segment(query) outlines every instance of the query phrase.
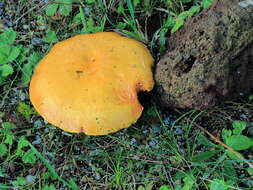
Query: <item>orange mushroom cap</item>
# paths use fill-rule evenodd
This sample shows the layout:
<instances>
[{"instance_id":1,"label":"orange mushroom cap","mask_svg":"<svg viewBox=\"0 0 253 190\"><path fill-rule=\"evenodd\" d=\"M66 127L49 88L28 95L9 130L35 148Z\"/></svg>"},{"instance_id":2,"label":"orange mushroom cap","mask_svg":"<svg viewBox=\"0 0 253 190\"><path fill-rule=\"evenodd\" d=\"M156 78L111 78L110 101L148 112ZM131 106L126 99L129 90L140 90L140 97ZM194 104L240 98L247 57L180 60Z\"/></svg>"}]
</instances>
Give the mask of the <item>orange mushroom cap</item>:
<instances>
[{"instance_id":1,"label":"orange mushroom cap","mask_svg":"<svg viewBox=\"0 0 253 190\"><path fill-rule=\"evenodd\" d=\"M153 87L154 83L151 68L153 64L153 59L145 45L135 40L125 37L113 32L103 32L92 34L81 34L58 43L54 45L50 52L40 61L31 80L29 92L31 102L44 119L56 126L68 132L82 132L88 135L105 135L127 127L136 122L142 112L143 108L138 101L137 94L138 91L150 91Z\"/></svg>"}]
</instances>

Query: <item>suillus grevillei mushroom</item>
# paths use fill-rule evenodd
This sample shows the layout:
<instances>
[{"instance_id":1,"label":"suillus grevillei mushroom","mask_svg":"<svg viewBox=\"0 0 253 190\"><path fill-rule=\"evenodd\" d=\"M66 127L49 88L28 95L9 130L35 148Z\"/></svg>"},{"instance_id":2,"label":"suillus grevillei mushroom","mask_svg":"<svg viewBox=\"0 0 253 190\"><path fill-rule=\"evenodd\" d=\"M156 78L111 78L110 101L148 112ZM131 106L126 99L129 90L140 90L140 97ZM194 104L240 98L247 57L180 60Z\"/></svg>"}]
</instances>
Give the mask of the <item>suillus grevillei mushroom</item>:
<instances>
[{"instance_id":1,"label":"suillus grevillei mushroom","mask_svg":"<svg viewBox=\"0 0 253 190\"><path fill-rule=\"evenodd\" d=\"M143 109L142 105L138 101L137 93L140 91L151 91L154 85L152 72L153 58L145 45L135 40L120 35L114 32L101 32L101 33L77 35L68 39L55 44L48 54L43 58L37 66L31 80L29 90L30 99L33 105L40 115L50 123L68 132L79 133L84 133L88 135L104 135L115 132L121 129L126 128L137 121L141 114Z\"/></svg>"}]
</instances>

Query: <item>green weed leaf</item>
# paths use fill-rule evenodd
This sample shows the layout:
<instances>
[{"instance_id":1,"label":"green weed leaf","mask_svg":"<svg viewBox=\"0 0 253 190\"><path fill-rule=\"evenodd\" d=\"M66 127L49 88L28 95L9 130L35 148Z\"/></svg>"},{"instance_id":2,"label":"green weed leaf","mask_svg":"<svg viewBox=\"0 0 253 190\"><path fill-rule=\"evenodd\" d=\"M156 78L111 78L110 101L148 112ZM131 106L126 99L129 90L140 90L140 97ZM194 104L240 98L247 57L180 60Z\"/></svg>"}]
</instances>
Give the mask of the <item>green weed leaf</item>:
<instances>
[{"instance_id":1,"label":"green weed leaf","mask_svg":"<svg viewBox=\"0 0 253 190\"><path fill-rule=\"evenodd\" d=\"M149 184L145 186L145 190L152 190L154 185L152 184L153 183Z\"/></svg>"},{"instance_id":2,"label":"green weed leaf","mask_svg":"<svg viewBox=\"0 0 253 190\"><path fill-rule=\"evenodd\" d=\"M46 8L46 15L49 16L54 16L57 10L59 5L56 3L51 3L53 4L49 4Z\"/></svg>"},{"instance_id":3,"label":"green weed leaf","mask_svg":"<svg viewBox=\"0 0 253 190\"><path fill-rule=\"evenodd\" d=\"M159 189L160 190L171 190L171 188L166 185L162 185Z\"/></svg>"},{"instance_id":4,"label":"green weed leaf","mask_svg":"<svg viewBox=\"0 0 253 190\"><path fill-rule=\"evenodd\" d=\"M27 120L29 120L31 115L35 113L36 113L35 109L29 105L27 105L27 104L23 102L19 102L17 109L17 111L23 115Z\"/></svg>"},{"instance_id":5,"label":"green weed leaf","mask_svg":"<svg viewBox=\"0 0 253 190\"><path fill-rule=\"evenodd\" d=\"M43 187L42 190L56 190L56 189L54 185L48 185L50 186L47 185Z\"/></svg>"},{"instance_id":6,"label":"green weed leaf","mask_svg":"<svg viewBox=\"0 0 253 190\"><path fill-rule=\"evenodd\" d=\"M189 18L196 14L200 12L200 7L198 6L193 6L186 12L189 12L188 18Z\"/></svg>"},{"instance_id":7,"label":"green weed leaf","mask_svg":"<svg viewBox=\"0 0 253 190\"><path fill-rule=\"evenodd\" d=\"M226 142L228 138L232 135L232 131L231 130L223 129L222 132L222 137L225 142Z\"/></svg>"},{"instance_id":8,"label":"green weed leaf","mask_svg":"<svg viewBox=\"0 0 253 190\"><path fill-rule=\"evenodd\" d=\"M161 29L159 33L159 37L160 51L161 53L165 52L166 48L166 42L167 38L166 35L169 29L171 29L174 25L174 20L173 18L169 16L166 20Z\"/></svg>"},{"instance_id":9,"label":"green weed leaf","mask_svg":"<svg viewBox=\"0 0 253 190\"><path fill-rule=\"evenodd\" d=\"M49 30L43 40L44 42L49 43L53 43L58 41L58 39L56 35L55 31Z\"/></svg>"},{"instance_id":10,"label":"green weed leaf","mask_svg":"<svg viewBox=\"0 0 253 190\"><path fill-rule=\"evenodd\" d=\"M25 147L29 146L29 142L26 140L24 136L21 136L18 142L18 149L20 149L20 150Z\"/></svg>"},{"instance_id":11,"label":"green weed leaf","mask_svg":"<svg viewBox=\"0 0 253 190\"><path fill-rule=\"evenodd\" d=\"M184 19L176 19L176 22L171 31L171 33L173 33L177 31L182 25L183 27L184 21Z\"/></svg>"},{"instance_id":12,"label":"green weed leaf","mask_svg":"<svg viewBox=\"0 0 253 190\"><path fill-rule=\"evenodd\" d=\"M12 181L12 184L17 186L21 186L26 185L26 181L24 177L16 177L18 178L14 181Z\"/></svg>"},{"instance_id":13,"label":"green weed leaf","mask_svg":"<svg viewBox=\"0 0 253 190\"><path fill-rule=\"evenodd\" d=\"M250 176L253 176L253 168L248 168L247 171Z\"/></svg>"},{"instance_id":14,"label":"green weed leaf","mask_svg":"<svg viewBox=\"0 0 253 190\"><path fill-rule=\"evenodd\" d=\"M206 138L204 135L200 134L197 136L197 140L199 144L210 147L217 147L217 145L216 145Z\"/></svg>"},{"instance_id":15,"label":"green weed leaf","mask_svg":"<svg viewBox=\"0 0 253 190\"><path fill-rule=\"evenodd\" d=\"M40 60L42 56L41 55L41 54L34 52L28 59L28 63L23 65L22 71L22 75L21 80L23 85L27 85L30 81L33 71L35 67Z\"/></svg>"},{"instance_id":16,"label":"green weed leaf","mask_svg":"<svg viewBox=\"0 0 253 190\"><path fill-rule=\"evenodd\" d=\"M8 65L9 64L5 64L1 66L0 67L0 77L6 77L10 75L14 72L12 66Z\"/></svg>"},{"instance_id":17,"label":"green weed leaf","mask_svg":"<svg viewBox=\"0 0 253 190\"><path fill-rule=\"evenodd\" d=\"M36 163L36 159L37 161L34 151L31 149L30 149L26 152L25 153L22 157L22 159L23 163L27 163L32 164Z\"/></svg>"},{"instance_id":18,"label":"green weed leaf","mask_svg":"<svg viewBox=\"0 0 253 190\"><path fill-rule=\"evenodd\" d=\"M133 5L136 6L141 3L141 0L133 0Z\"/></svg>"},{"instance_id":19,"label":"green weed leaf","mask_svg":"<svg viewBox=\"0 0 253 190\"><path fill-rule=\"evenodd\" d=\"M210 186L210 190L228 190L228 187L224 180L219 179L215 179L211 182Z\"/></svg>"},{"instance_id":20,"label":"green weed leaf","mask_svg":"<svg viewBox=\"0 0 253 190\"><path fill-rule=\"evenodd\" d=\"M54 177L50 171L48 171L43 173L42 172L42 177L45 179L50 179L51 178L53 180L57 179L55 177L55 175Z\"/></svg>"},{"instance_id":21,"label":"green weed leaf","mask_svg":"<svg viewBox=\"0 0 253 190\"><path fill-rule=\"evenodd\" d=\"M225 150L226 153L229 158L230 156L230 159L235 160L241 161L240 160L234 153L229 150ZM239 155L241 154L237 152Z\"/></svg>"},{"instance_id":22,"label":"green weed leaf","mask_svg":"<svg viewBox=\"0 0 253 190\"><path fill-rule=\"evenodd\" d=\"M202 0L201 6L204 8L207 8L213 4L213 0Z\"/></svg>"},{"instance_id":23,"label":"green weed leaf","mask_svg":"<svg viewBox=\"0 0 253 190\"><path fill-rule=\"evenodd\" d=\"M0 146L0 157L4 156L8 151L7 146L3 143L1 143Z\"/></svg>"},{"instance_id":24,"label":"green weed leaf","mask_svg":"<svg viewBox=\"0 0 253 190\"><path fill-rule=\"evenodd\" d=\"M95 2L95 0L84 0L87 2L85 3L91 4Z\"/></svg>"},{"instance_id":25,"label":"green weed leaf","mask_svg":"<svg viewBox=\"0 0 253 190\"><path fill-rule=\"evenodd\" d=\"M143 186L139 186L137 190L145 190L145 187Z\"/></svg>"},{"instance_id":26,"label":"green weed leaf","mask_svg":"<svg viewBox=\"0 0 253 190\"><path fill-rule=\"evenodd\" d=\"M0 45L0 64L6 64L6 63L14 61L19 55L20 53L20 49L17 47L6 45Z\"/></svg>"},{"instance_id":27,"label":"green weed leaf","mask_svg":"<svg viewBox=\"0 0 253 190\"><path fill-rule=\"evenodd\" d=\"M11 47L8 57L8 62L14 61L19 55L20 53L20 49L17 47Z\"/></svg>"},{"instance_id":28,"label":"green weed leaf","mask_svg":"<svg viewBox=\"0 0 253 190\"><path fill-rule=\"evenodd\" d=\"M0 130L1 134L8 135L12 135L12 131L11 130L17 127L12 123L8 122L4 122L2 123L1 124L2 128L0 128Z\"/></svg>"},{"instance_id":29,"label":"green weed leaf","mask_svg":"<svg viewBox=\"0 0 253 190\"><path fill-rule=\"evenodd\" d=\"M26 63L28 64L24 64L22 70L23 73L21 79L23 85L27 85L30 81L33 71L34 67L34 65L30 63Z\"/></svg>"},{"instance_id":30,"label":"green weed leaf","mask_svg":"<svg viewBox=\"0 0 253 190\"><path fill-rule=\"evenodd\" d=\"M148 109L146 112L147 116L155 117L159 114L158 113L155 106L152 106L149 108Z\"/></svg>"},{"instance_id":31,"label":"green weed leaf","mask_svg":"<svg viewBox=\"0 0 253 190\"><path fill-rule=\"evenodd\" d=\"M72 177L71 179L67 181L72 188L73 189L74 189L78 190L79 188L75 182L75 181Z\"/></svg>"},{"instance_id":32,"label":"green weed leaf","mask_svg":"<svg viewBox=\"0 0 253 190\"><path fill-rule=\"evenodd\" d=\"M82 22L82 18L83 14L82 16L83 13L80 12L74 16L72 23L77 24L81 24ZM81 11L83 11L82 8Z\"/></svg>"},{"instance_id":33,"label":"green weed leaf","mask_svg":"<svg viewBox=\"0 0 253 190\"><path fill-rule=\"evenodd\" d=\"M21 149L17 149L15 155L18 156L22 156L24 153L25 152Z\"/></svg>"},{"instance_id":34,"label":"green weed leaf","mask_svg":"<svg viewBox=\"0 0 253 190\"><path fill-rule=\"evenodd\" d=\"M210 151L202 152L193 156L191 159L193 162L202 162L209 159L214 156L220 152L220 150L212 150Z\"/></svg>"},{"instance_id":35,"label":"green weed leaf","mask_svg":"<svg viewBox=\"0 0 253 190\"><path fill-rule=\"evenodd\" d=\"M12 135L8 135L10 134L6 135L6 138L4 142L6 144L12 145L13 144L13 140L14 136Z\"/></svg>"},{"instance_id":36,"label":"green weed leaf","mask_svg":"<svg viewBox=\"0 0 253 190\"><path fill-rule=\"evenodd\" d=\"M198 6L192 6L188 11L184 11L179 14L175 20L175 23L171 31L171 33L174 33L175 32L184 25L185 21L186 18L190 18L194 15L198 13L200 11L200 7Z\"/></svg>"},{"instance_id":37,"label":"green weed leaf","mask_svg":"<svg viewBox=\"0 0 253 190\"><path fill-rule=\"evenodd\" d=\"M64 16L69 16L69 15L72 10L72 0L59 0L59 10L61 15Z\"/></svg>"},{"instance_id":38,"label":"green weed leaf","mask_svg":"<svg viewBox=\"0 0 253 190\"><path fill-rule=\"evenodd\" d=\"M127 24L123 22L119 22L116 27L117 29L122 30L127 26Z\"/></svg>"},{"instance_id":39,"label":"green weed leaf","mask_svg":"<svg viewBox=\"0 0 253 190\"><path fill-rule=\"evenodd\" d=\"M222 162L224 163L223 167L224 169L224 173L228 176L232 178L236 178L236 171L231 161L224 161L226 162Z\"/></svg>"},{"instance_id":40,"label":"green weed leaf","mask_svg":"<svg viewBox=\"0 0 253 190\"><path fill-rule=\"evenodd\" d=\"M58 9L60 13L63 16L69 16L69 15L72 10L72 0L58 0L54 2L55 3L49 4L46 8L46 15L49 16L54 16Z\"/></svg>"},{"instance_id":41,"label":"green weed leaf","mask_svg":"<svg viewBox=\"0 0 253 190\"><path fill-rule=\"evenodd\" d=\"M184 184L183 188L181 189L184 190L190 190L194 187L193 186L196 182L196 181L195 177L191 174L189 175L187 175L187 176L183 178Z\"/></svg>"},{"instance_id":42,"label":"green weed leaf","mask_svg":"<svg viewBox=\"0 0 253 190\"><path fill-rule=\"evenodd\" d=\"M242 135L233 135L229 137L228 137L226 141L226 144L231 147L235 150L244 150L250 148L252 145L253 147L253 141L247 137Z\"/></svg>"},{"instance_id":43,"label":"green weed leaf","mask_svg":"<svg viewBox=\"0 0 253 190\"><path fill-rule=\"evenodd\" d=\"M189 17L190 17L191 13L188 11L183 11L185 12L182 12L178 15L177 19L180 20L180 19L183 20Z\"/></svg>"},{"instance_id":44,"label":"green weed leaf","mask_svg":"<svg viewBox=\"0 0 253 190\"><path fill-rule=\"evenodd\" d=\"M16 59L16 61L20 64L25 63L23 62L27 61L27 56L25 55L29 54L30 49L28 48L26 48L22 46L18 46L18 47L20 51L19 55Z\"/></svg>"},{"instance_id":45,"label":"green weed leaf","mask_svg":"<svg viewBox=\"0 0 253 190\"><path fill-rule=\"evenodd\" d=\"M232 123L233 129L234 127L233 134L237 135L241 134L241 133L246 127L247 123L243 121L235 121Z\"/></svg>"},{"instance_id":46,"label":"green weed leaf","mask_svg":"<svg viewBox=\"0 0 253 190\"><path fill-rule=\"evenodd\" d=\"M124 14L125 10L123 6L121 1L119 1L119 4L117 10L116 10L119 15L122 14Z\"/></svg>"},{"instance_id":47,"label":"green weed leaf","mask_svg":"<svg viewBox=\"0 0 253 190\"><path fill-rule=\"evenodd\" d=\"M5 45L10 45L14 43L16 38L16 32L11 28L7 30L3 33L1 34L0 35L0 45L4 44Z\"/></svg>"}]
</instances>

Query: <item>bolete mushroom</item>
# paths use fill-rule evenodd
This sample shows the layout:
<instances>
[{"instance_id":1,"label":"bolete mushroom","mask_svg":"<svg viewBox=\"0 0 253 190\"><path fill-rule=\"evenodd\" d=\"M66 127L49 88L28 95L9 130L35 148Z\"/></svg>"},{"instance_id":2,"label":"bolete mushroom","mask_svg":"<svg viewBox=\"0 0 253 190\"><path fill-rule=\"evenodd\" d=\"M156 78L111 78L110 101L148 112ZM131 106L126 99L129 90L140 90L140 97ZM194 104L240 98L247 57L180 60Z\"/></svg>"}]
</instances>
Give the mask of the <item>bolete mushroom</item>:
<instances>
[{"instance_id":1,"label":"bolete mushroom","mask_svg":"<svg viewBox=\"0 0 253 190\"><path fill-rule=\"evenodd\" d=\"M141 114L143 109L138 100L137 95L138 91L150 91L153 87L154 83L152 73L153 59L145 45L135 40L125 37L113 32L102 32L93 34L81 34L55 44L51 50L39 63L31 80L29 92L31 101L35 108L45 120L65 131L77 133L82 132L88 135L104 135L115 132L123 128L126 128L137 121Z\"/></svg>"}]
</instances>

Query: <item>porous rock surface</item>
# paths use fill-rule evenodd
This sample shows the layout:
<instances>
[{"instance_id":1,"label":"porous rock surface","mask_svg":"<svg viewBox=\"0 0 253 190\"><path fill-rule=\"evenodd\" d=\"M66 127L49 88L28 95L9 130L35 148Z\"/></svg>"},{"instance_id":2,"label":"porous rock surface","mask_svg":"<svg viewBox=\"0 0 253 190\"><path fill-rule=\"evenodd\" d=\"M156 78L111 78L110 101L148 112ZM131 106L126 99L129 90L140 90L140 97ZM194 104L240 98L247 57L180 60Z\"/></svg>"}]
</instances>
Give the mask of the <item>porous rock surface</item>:
<instances>
[{"instance_id":1,"label":"porous rock surface","mask_svg":"<svg viewBox=\"0 0 253 190\"><path fill-rule=\"evenodd\" d=\"M171 36L168 40L168 51L158 63L156 68L155 77L159 102L163 105L171 107L202 109L213 106L218 102L225 100L229 100L248 93L253 87L253 5L249 5L245 7L239 5L242 0L220 0L214 5L204 11L199 15L187 21L183 28Z\"/></svg>"}]
</instances>

